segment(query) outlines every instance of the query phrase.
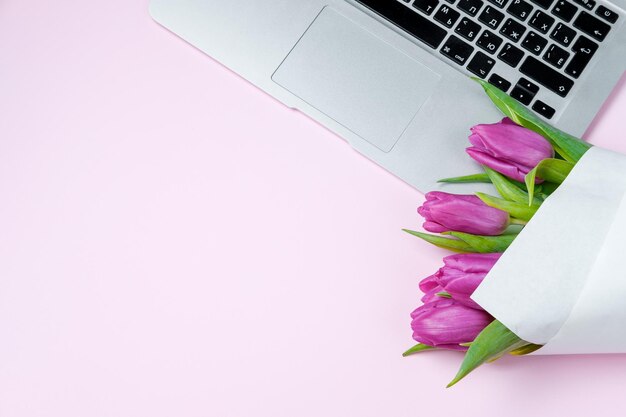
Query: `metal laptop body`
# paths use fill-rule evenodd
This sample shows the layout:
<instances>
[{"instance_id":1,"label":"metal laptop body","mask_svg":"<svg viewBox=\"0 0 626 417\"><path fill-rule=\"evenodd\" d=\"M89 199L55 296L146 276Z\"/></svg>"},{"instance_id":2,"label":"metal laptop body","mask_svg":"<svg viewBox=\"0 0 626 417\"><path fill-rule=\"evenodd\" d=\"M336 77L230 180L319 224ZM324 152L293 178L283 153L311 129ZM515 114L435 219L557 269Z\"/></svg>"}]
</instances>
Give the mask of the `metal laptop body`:
<instances>
[{"instance_id":1,"label":"metal laptop body","mask_svg":"<svg viewBox=\"0 0 626 417\"><path fill-rule=\"evenodd\" d=\"M573 0L561 11L559 0L361 0L151 0L150 11L156 21L288 106L300 110L347 140L354 148L418 189L429 190L437 187L436 181L441 178L478 172L478 167L465 154L469 127L477 123L495 122L502 116L490 103L478 85L468 78L473 73L493 82L500 81L495 75L509 82L508 92L523 101L531 94L529 106L548 116L553 125L575 135L582 135L626 68L626 0ZM573 60L583 58L589 42L576 44L564 30L577 29L576 40L584 38L599 46L577 79L564 71L575 72ZM524 52L524 61L513 66L504 62L507 43ZM460 24L481 24L485 39L468 39L469 33ZM510 19L507 8L514 7L515 14L526 13L526 3L532 5L527 17ZM599 29L584 27L592 34L582 33L574 25L582 27L589 22L598 25ZM520 24L529 39L515 39ZM549 32L542 33L546 26L538 18L553 20ZM550 71L544 69L544 65L561 65L559 59L568 64ZM571 4L576 6L577 17L560 16L571 11ZM446 32L426 24L424 18L432 21ZM479 1L482 6L470 9L469 1ZM418 17L406 20L407 11ZM534 51L546 42L540 53ZM544 10L538 3L549 3Z\"/></svg>"}]
</instances>

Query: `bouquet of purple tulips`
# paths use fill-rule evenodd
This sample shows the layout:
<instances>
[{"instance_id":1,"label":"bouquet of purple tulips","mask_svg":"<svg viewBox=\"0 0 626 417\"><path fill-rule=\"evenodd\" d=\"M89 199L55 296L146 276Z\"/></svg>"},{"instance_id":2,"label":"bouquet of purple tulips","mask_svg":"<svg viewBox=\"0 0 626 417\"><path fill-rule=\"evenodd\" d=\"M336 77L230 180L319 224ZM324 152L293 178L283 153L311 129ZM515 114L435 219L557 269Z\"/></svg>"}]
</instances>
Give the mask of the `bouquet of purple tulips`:
<instances>
[{"instance_id":1,"label":"bouquet of purple tulips","mask_svg":"<svg viewBox=\"0 0 626 417\"><path fill-rule=\"evenodd\" d=\"M421 280L422 304L411 314L413 339L419 343L405 352L405 356L428 350L446 349L466 352L459 372L448 386L452 386L482 364L496 360L506 354L523 355L535 352L543 354L544 344L550 353L577 353L626 352L626 336L619 326L626 313L618 295L610 302L589 288L592 282L614 288L620 296L626 296L626 279L607 278L606 270L612 262L605 252L614 252L619 245L606 234L619 225L626 227L626 157L598 149L581 162L592 146L554 128L493 86L478 80L494 103L502 110L506 117L500 123L479 125L472 128L466 153L484 168L484 173L440 180L444 183L491 183L499 196L480 193L461 195L437 191L429 192L418 212L424 219L423 227L428 233L404 230L426 241L456 253L443 258L443 265L436 273ZM615 194L603 223L590 221L584 215L598 199L598 188L603 190L602 199ZM570 243L577 233L587 236L600 235L592 247ZM579 342L594 332L598 335L592 342ZM617 316L618 320L606 320L607 315ZM609 170L603 177L595 171Z\"/></svg>"}]
</instances>

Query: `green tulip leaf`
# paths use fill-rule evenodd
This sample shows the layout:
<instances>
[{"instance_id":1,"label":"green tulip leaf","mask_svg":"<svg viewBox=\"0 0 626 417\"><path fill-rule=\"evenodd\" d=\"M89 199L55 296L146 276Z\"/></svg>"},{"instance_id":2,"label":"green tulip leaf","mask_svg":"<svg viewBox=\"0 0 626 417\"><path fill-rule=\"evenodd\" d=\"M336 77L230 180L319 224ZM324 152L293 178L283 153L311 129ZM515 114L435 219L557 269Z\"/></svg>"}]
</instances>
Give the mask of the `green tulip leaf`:
<instances>
[{"instance_id":1,"label":"green tulip leaf","mask_svg":"<svg viewBox=\"0 0 626 417\"><path fill-rule=\"evenodd\" d=\"M490 177L487 174L482 173L478 174L475 174L457 177L441 179L437 182L442 183L490 183L491 181Z\"/></svg>"},{"instance_id":2,"label":"green tulip leaf","mask_svg":"<svg viewBox=\"0 0 626 417\"><path fill-rule=\"evenodd\" d=\"M498 236L488 236L474 235L466 233L450 231L443 234L448 235L458 238L472 248L472 250L467 252L488 253L501 253L506 250L517 236L518 235L513 233L509 234L505 234Z\"/></svg>"},{"instance_id":3,"label":"green tulip leaf","mask_svg":"<svg viewBox=\"0 0 626 417\"><path fill-rule=\"evenodd\" d=\"M461 240L449 238L431 234L414 231L406 229L403 229L405 232L424 240L438 247L456 252L477 252L472 246Z\"/></svg>"},{"instance_id":4,"label":"green tulip leaf","mask_svg":"<svg viewBox=\"0 0 626 417\"><path fill-rule=\"evenodd\" d=\"M562 156L567 161L575 163L579 161L586 152L592 145L585 142L557 129L539 118L536 114L514 99L493 85L481 79L473 77L473 79L481 84L488 96L499 109L507 116L517 124L532 130L546 138L553 146L558 154Z\"/></svg>"},{"instance_id":5,"label":"green tulip leaf","mask_svg":"<svg viewBox=\"0 0 626 417\"><path fill-rule=\"evenodd\" d=\"M530 343L518 349L511 351L510 354L513 355L520 356L529 354L543 347L542 345L538 345Z\"/></svg>"},{"instance_id":6,"label":"green tulip leaf","mask_svg":"<svg viewBox=\"0 0 626 417\"><path fill-rule=\"evenodd\" d=\"M537 172L537 167L534 167L525 177L525 181L528 192L528 205L530 206L534 197L535 193L536 178Z\"/></svg>"},{"instance_id":7,"label":"green tulip leaf","mask_svg":"<svg viewBox=\"0 0 626 417\"><path fill-rule=\"evenodd\" d=\"M452 298L452 296L447 292L439 292L435 294L438 296L444 298Z\"/></svg>"},{"instance_id":8,"label":"green tulip leaf","mask_svg":"<svg viewBox=\"0 0 626 417\"><path fill-rule=\"evenodd\" d=\"M431 346L419 343L418 344L409 349L401 355L404 357L406 357L410 355L428 350L432 350L437 348Z\"/></svg>"},{"instance_id":9,"label":"green tulip leaf","mask_svg":"<svg viewBox=\"0 0 626 417\"><path fill-rule=\"evenodd\" d=\"M484 168L488 176L498 192L502 197L507 200L525 204L529 199L528 194L525 189L523 184L510 179L486 166ZM539 204L541 203L538 199L535 203Z\"/></svg>"},{"instance_id":10,"label":"green tulip leaf","mask_svg":"<svg viewBox=\"0 0 626 417\"><path fill-rule=\"evenodd\" d=\"M537 176L545 181L560 184L566 179L575 165L574 163L558 159L543 159L537 166Z\"/></svg>"},{"instance_id":11,"label":"green tulip leaf","mask_svg":"<svg viewBox=\"0 0 626 417\"><path fill-rule=\"evenodd\" d=\"M560 185L561 184L543 182L539 187L535 186L535 193L539 199L546 201L544 200L551 195Z\"/></svg>"},{"instance_id":12,"label":"green tulip leaf","mask_svg":"<svg viewBox=\"0 0 626 417\"><path fill-rule=\"evenodd\" d=\"M534 215L539 208L538 204L528 206L527 202L519 203L513 201L509 201L495 197L480 192L475 194L487 205L507 212L513 217L525 221L529 221Z\"/></svg>"},{"instance_id":13,"label":"green tulip leaf","mask_svg":"<svg viewBox=\"0 0 626 417\"><path fill-rule=\"evenodd\" d=\"M542 160L537 166L526 175L525 181L528 192L528 204L530 205L533 200L535 192L535 182L537 177L551 183L559 185L565 180L575 165L575 164L563 160L550 158ZM554 191L555 188L551 190Z\"/></svg>"},{"instance_id":14,"label":"green tulip leaf","mask_svg":"<svg viewBox=\"0 0 626 417\"><path fill-rule=\"evenodd\" d=\"M497 320L493 320L473 341L465 355L463 362L455 378L448 384L448 388L454 385L482 364L496 360L507 353L514 351L529 344L521 339Z\"/></svg>"}]
</instances>

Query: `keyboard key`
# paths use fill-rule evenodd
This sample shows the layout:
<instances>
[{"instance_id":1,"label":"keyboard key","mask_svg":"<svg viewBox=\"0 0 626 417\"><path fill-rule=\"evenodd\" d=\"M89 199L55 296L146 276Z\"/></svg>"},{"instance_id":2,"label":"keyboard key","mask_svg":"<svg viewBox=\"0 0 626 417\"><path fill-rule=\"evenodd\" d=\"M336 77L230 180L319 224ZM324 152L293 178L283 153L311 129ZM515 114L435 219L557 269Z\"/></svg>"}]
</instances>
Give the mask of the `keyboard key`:
<instances>
[{"instance_id":1,"label":"keyboard key","mask_svg":"<svg viewBox=\"0 0 626 417\"><path fill-rule=\"evenodd\" d=\"M502 21L504 17L504 14L491 6L487 6L480 15L478 19L480 21L493 29L496 29Z\"/></svg>"},{"instance_id":2,"label":"keyboard key","mask_svg":"<svg viewBox=\"0 0 626 417\"><path fill-rule=\"evenodd\" d=\"M534 97L534 94L517 85L513 88L513 89L510 94L510 96L525 105L529 105Z\"/></svg>"},{"instance_id":3,"label":"keyboard key","mask_svg":"<svg viewBox=\"0 0 626 417\"><path fill-rule=\"evenodd\" d=\"M526 49L536 55L539 55L543 49L544 49L548 42L548 41L537 33L530 31L522 43L522 47Z\"/></svg>"},{"instance_id":4,"label":"keyboard key","mask_svg":"<svg viewBox=\"0 0 626 417\"><path fill-rule=\"evenodd\" d=\"M550 36L550 37L566 47L570 45L574 39L576 35L576 31L572 29L561 23L558 23L555 29Z\"/></svg>"},{"instance_id":5,"label":"keyboard key","mask_svg":"<svg viewBox=\"0 0 626 417\"><path fill-rule=\"evenodd\" d=\"M511 83L497 74L495 73L493 74L492 74L488 81L491 84L497 87L504 92L507 92L511 86Z\"/></svg>"},{"instance_id":6,"label":"keyboard key","mask_svg":"<svg viewBox=\"0 0 626 417\"><path fill-rule=\"evenodd\" d=\"M467 66L467 69L479 77L484 79L488 74L491 70L495 64L495 60L492 58L479 51L478 51Z\"/></svg>"},{"instance_id":7,"label":"keyboard key","mask_svg":"<svg viewBox=\"0 0 626 417\"><path fill-rule=\"evenodd\" d=\"M543 57L543 59L558 68L562 68L565 63L571 54L554 44L552 44L547 50Z\"/></svg>"},{"instance_id":8,"label":"keyboard key","mask_svg":"<svg viewBox=\"0 0 626 417\"><path fill-rule=\"evenodd\" d=\"M437 12L434 16L434 19L450 29L458 19L460 17L460 13L446 5L443 5Z\"/></svg>"},{"instance_id":9,"label":"keyboard key","mask_svg":"<svg viewBox=\"0 0 626 417\"><path fill-rule=\"evenodd\" d=\"M508 2L510 0L489 0L490 2L500 8L504 8Z\"/></svg>"},{"instance_id":10,"label":"keyboard key","mask_svg":"<svg viewBox=\"0 0 626 417\"><path fill-rule=\"evenodd\" d=\"M611 23L615 23L618 19L618 15L604 6L600 5L596 11L596 15L600 16L603 19Z\"/></svg>"},{"instance_id":11,"label":"keyboard key","mask_svg":"<svg viewBox=\"0 0 626 417\"><path fill-rule=\"evenodd\" d=\"M475 16L483 5L484 4L482 0L460 0L457 6L458 8L471 16Z\"/></svg>"},{"instance_id":12,"label":"keyboard key","mask_svg":"<svg viewBox=\"0 0 626 417\"><path fill-rule=\"evenodd\" d=\"M524 52L511 44L507 42L497 57L501 60L512 67L516 67L524 56Z\"/></svg>"},{"instance_id":13,"label":"keyboard key","mask_svg":"<svg viewBox=\"0 0 626 417\"><path fill-rule=\"evenodd\" d=\"M441 53L455 62L460 65L464 65L471 54L474 50L474 48L455 36L451 35L442 48Z\"/></svg>"},{"instance_id":14,"label":"keyboard key","mask_svg":"<svg viewBox=\"0 0 626 417\"><path fill-rule=\"evenodd\" d=\"M551 6L554 1L555 0L531 0L532 2L546 10Z\"/></svg>"},{"instance_id":15,"label":"keyboard key","mask_svg":"<svg viewBox=\"0 0 626 417\"><path fill-rule=\"evenodd\" d=\"M580 36L572 48L574 52L574 56L565 70L567 74L575 78L578 78L590 61L598 48L598 45L594 42L583 36Z\"/></svg>"},{"instance_id":16,"label":"keyboard key","mask_svg":"<svg viewBox=\"0 0 626 417\"><path fill-rule=\"evenodd\" d=\"M551 107L539 100L538 100L533 104L532 109L539 114L547 119L551 119L554 115L555 114L555 110Z\"/></svg>"},{"instance_id":17,"label":"keyboard key","mask_svg":"<svg viewBox=\"0 0 626 417\"><path fill-rule=\"evenodd\" d=\"M517 85L534 94L535 94L539 91L539 87L533 83L526 79L522 77L518 82Z\"/></svg>"},{"instance_id":18,"label":"keyboard key","mask_svg":"<svg viewBox=\"0 0 626 417\"><path fill-rule=\"evenodd\" d=\"M610 26L606 23L605 23L594 17L590 14L584 11L583 11L574 22L574 27L579 29L599 41L603 41L610 30Z\"/></svg>"},{"instance_id":19,"label":"keyboard key","mask_svg":"<svg viewBox=\"0 0 626 417\"><path fill-rule=\"evenodd\" d=\"M505 23L499 32L506 37L514 42L518 42L526 31L526 27L514 20L509 18Z\"/></svg>"},{"instance_id":20,"label":"keyboard key","mask_svg":"<svg viewBox=\"0 0 626 417\"><path fill-rule=\"evenodd\" d=\"M561 74L552 68L529 55L525 60L520 67L520 72L526 75L535 81L562 97L566 97L575 83L570 79Z\"/></svg>"},{"instance_id":21,"label":"keyboard key","mask_svg":"<svg viewBox=\"0 0 626 417\"><path fill-rule=\"evenodd\" d=\"M477 45L489 53L492 54L497 50L502 43L502 39L486 29L476 42Z\"/></svg>"},{"instance_id":22,"label":"keyboard key","mask_svg":"<svg viewBox=\"0 0 626 417\"><path fill-rule=\"evenodd\" d=\"M415 0L413 4L413 7L419 10L428 15L432 14L435 9L438 5L439 4L439 0Z\"/></svg>"},{"instance_id":23,"label":"keyboard key","mask_svg":"<svg viewBox=\"0 0 626 417\"><path fill-rule=\"evenodd\" d=\"M456 28L455 32L467 39L471 41L475 39L478 35L481 29L481 26L467 18L464 17Z\"/></svg>"},{"instance_id":24,"label":"keyboard key","mask_svg":"<svg viewBox=\"0 0 626 417\"><path fill-rule=\"evenodd\" d=\"M570 22L578 10L576 6L564 0L559 0L555 6L552 10L552 14L560 18L566 22Z\"/></svg>"},{"instance_id":25,"label":"keyboard key","mask_svg":"<svg viewBox=\"0 0 626 417\"><path fill-rule=\"evenodd\" d=\"M522 0L513 0L513 1L507 10L508 12L522 21L525 21L528 17L533 9L532 5Z\"/></svg>"},{"instance_id":26,"label":"keyboard key","mask_svg":"<svg viewBox=\"0 0 626 417\"><path fill-rule=\"evenodd\" d=\"M541 11L537 10L530 19L529 24L532 27L542 34L547 34L549 30L555 22L555 19L549 15Z\"/></svg>"},{"instance_id":27,"label":"keyboard key","mask_svg":"<svg viewBox=\"0 0 626 417\"><path fill-rule=\"evenodd\" d=\"M446 30L398 2L385 0L356 0L393 23L430 47L436 49L443 41L447 34Z\"/></svg>"},{"instance_id":28,"label":"keyboard key","mask_svg":"<svg viewBox=\"0 0 626 417\"><path fill-rule=\"evenodd\" d=\"M588 10L593 10L596 4L596 1L592 0L574 0L574 2L581 6L582 6ZM602 7L604 6L599 6Z\"/></svg>"}]
</instances>

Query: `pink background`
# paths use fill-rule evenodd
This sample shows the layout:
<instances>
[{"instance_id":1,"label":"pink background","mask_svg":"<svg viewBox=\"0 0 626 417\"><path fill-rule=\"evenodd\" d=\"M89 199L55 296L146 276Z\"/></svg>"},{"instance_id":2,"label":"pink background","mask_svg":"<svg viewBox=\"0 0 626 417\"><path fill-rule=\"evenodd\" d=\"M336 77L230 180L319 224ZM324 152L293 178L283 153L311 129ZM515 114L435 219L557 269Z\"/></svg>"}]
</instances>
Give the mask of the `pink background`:
<instances>
[{"instance_id":1,"label":"pink background","mask_svg":"<svg viewBox=\"0 0 626 417\"><path fill-rule=\"evenodd\" d=\"M429 353L403 360L399 354L412 344L408 315L418 301L417 279L435 270L443 253L399 231L403 227L419 227L415 209L423 196L356 153L340 139L299 113L291 111L154 23L147 14L147 1L43 1L3 0L0 5L0 416L33 416L86 417L115 416L370 416L465 415L469 416L598 415L622 408L626 379L626 355L508 358L482 369L452 390L443 389L462 359L456 352ZM591 142L626 152L623 119L626 109L625 77L586 136Z\"/></svg>"}]
</instances>

